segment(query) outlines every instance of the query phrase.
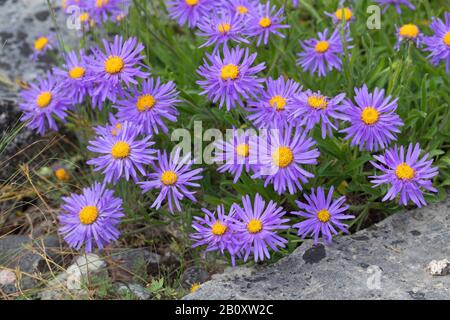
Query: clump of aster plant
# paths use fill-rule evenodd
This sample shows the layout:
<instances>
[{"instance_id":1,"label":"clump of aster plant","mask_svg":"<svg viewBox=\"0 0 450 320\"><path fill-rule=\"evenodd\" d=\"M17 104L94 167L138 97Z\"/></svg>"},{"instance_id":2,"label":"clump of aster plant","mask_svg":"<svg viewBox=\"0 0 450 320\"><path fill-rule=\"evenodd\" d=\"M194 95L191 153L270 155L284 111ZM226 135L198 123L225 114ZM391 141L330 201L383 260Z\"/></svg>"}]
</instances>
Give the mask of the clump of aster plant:
<instances>
[{"instance_id":1,"label":"clump of aster plant","mask_svg":"<svg viewBox=\"0 0 450 320\"><path fill-rule=\"evenodd\" d=\"M444 21L438 18L433 18L432 22L430 26L434 33L432 36L428 36L423 38L423 42L425 46L424 50L431 53L427 56L433 65L437 66L441 61L445 63L446 69L447 74L450 67L450 12L446 12Z\"/></svg>"}]
</instances>

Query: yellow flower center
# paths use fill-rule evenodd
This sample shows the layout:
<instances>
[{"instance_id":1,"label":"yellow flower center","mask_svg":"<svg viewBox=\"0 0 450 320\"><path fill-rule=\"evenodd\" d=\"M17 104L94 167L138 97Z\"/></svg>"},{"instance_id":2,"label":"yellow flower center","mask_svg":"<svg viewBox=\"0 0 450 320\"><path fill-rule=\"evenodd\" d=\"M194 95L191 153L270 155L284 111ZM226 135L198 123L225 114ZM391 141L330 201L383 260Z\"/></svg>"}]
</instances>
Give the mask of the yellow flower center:
<instances>
[{"instance_id":1,"label":"yellow flower center","mask_svg":"<svg viewBox=\"0 0 450 320\"><path fill-rule=\"evenodd\" d=\"M335 17L339 20L342 20L343 18L342 11L344 11L344 16L346 21L349 21L352 17L352 11L347 7L343 8L339 8L335 13Z\"/></svg>"},{"instance_id":2,"label":"yellow flower center","mask_svg":"<svg viewBox=\"0 0 450 320\"><path fill-rule=\"evenodd\" d=\"M90 16L89 17L89 13L85 12L83 13L81 13L79 17L79 21L81 22L85 22L89 20Z\"/></svg>"},{"instance_id":3,"label":"yellow flower center","mask_svg":"<svg viewBox=\"0 0 450 320\"><path fill-rule=\"evenodd\" d=\"M218 25L218 31L223 35L229 32L231 28L231 25L228 23L222 23Z\"/></svg>"},{"instance_id":4,"label":"yellow flower center","mask_svg":"<svg viewBox=\"0 0 450 320\"><path fill-rule=\"evenodd\" d=\"M122 159L128 157L130 154L130 145L126 142L122 141L118 141L112 148L111 153L114 158L118 159Z\"/></svg>"},{"instance_id":5,"label":"yellow flower center","mask_svg":"<svg viewBox=\"0 0 450 320\"><path fill-rule=\"evenodd\" d=\"M279 111L283 110L286 105L286 99L285 99L281 96L277 95L273 97L272 97L269 102L271 106L271 107L276 108L277 111Z\"/></svg>"},{"instance_id":6,"label":"yellow flower center","mask_svg":"<svg viewBox=\"0 0 450 320\"><path fill-rule=\"evenodd\" d=\"M450 46L450 31L446 33L444 37L444 43L448 46Z\"/></svg>"},{"instance_id":7,"label":"yellow flower center","mask_svg":"<svg viewBox=\"0 0 450 320\"><path fill-rule=\"evenodd\" d=\"M121 13L122 14L118 14L116 17L116 21L118 22L121 22L125 17L125 15Z\"/></svg>"},{"instance_id":8,"label":"yellow flower center","mask_svg":"<svg viewBox=\"0 0 450 320\"><path fill-rule=\"evenodd\" d=\"M74 79L78 79L84 76L85 72L85 69L82 67L78 66L73 68L69 71L69 76Z\"/></svg>"},{"instance_id":9,"label":"yellow flower center","mask_svg":"<svg viewBox=\"0 0 450 320\"><path fill-rule=\"evenodd\" d=\"M36 50L41 51L46 47L49 41L50 40L46 37L40 37L35 41L34 46Z\"/></svg>"},{"instance_id":10,"label":"yellow flower center","mask_svg":"<svg viewBox=\"0 0 450 320\"><path fill-rule=\"evenodd\" d=\"M248 8L244 6L240 5L236 7L236 10L238 13L243 15L248 13Z\"/></svg>"},{"instance_id":11,"label":"yellow flower center","mask_svg":"<svg viewBox=\"0 0 450 320\"><path fill-rule=\"evenodd\" d=\"M327 51L329 49L329 45L328 41L320 41L316 44L315 49L315 51L319 53L323 53Z\"/></svg>"},{"instance_id":12,"label":"yellow flower center","mask_svg":"<svg viewBox=\"0 0 450 320\"><path fill-rule=\"evenodd\" d=\"M227 231L227 226L223 224L218 221L217 221L212 225L211 230L214 235L221 236Z\"/></svg>"},{"instance_id":13,"label":"yellow flower center","mask_svg":"<svg viewBox=\"0 0 450 320\"><path fill-rule=\"evenodd\" d=\"M39 94L36 100L36 103L39 108L46 108L50 103L52 99L52 95L51 92L46 91Z\"/></svg>"},{"instance_id":14,"label":"yellow flower center","mask_svg":"<svg viewBox=\"0 0 450 320\"><path fill-rule=\"evenodd\" d=\"M238 145L237 144L236 150L236 154L241 157L248 157L249 155L249 145L245 143L243 143Z\"/></svg>"},{"instance_id":15,"label":"yellow flower center","mask_svg":"<svg viewBox=\"0 0 450 320\"><path fill-rule=\"evenodd\" d=\"M122 128L122 125L119 123L118 123L114 126L116 127L111 129L111 133L113 136L117 136L118 130L119 132Z\"/></svg>"},{"instance_id":16,"label":"yellow flower center","mask_svg":"<svg viewBox=\"0 0 450 320\"><path fill-rule=\"evenodd\" d=\"M261 19L260 18L259 24L262 28L266 28L270 27L272 23L270 18L269 17L265 17Z\"/></svg>"},{"instance_id":17,"label":"yellow flower center","mask_svg":"<svg viewBox=\"0 0 450 320\"><path fill-rule=\"evenodd\" d=\"M169 186L173 185L177 182L178 178L177 174L173 171L169 170L168 171L164 171L161 177L161 181L164 185Z\"/></svg>"},{"instance_id":18,"label":"yellow flower center","mask_svg":"<svg viewBox=\"0 0 450 320\"><path fill-rule=\"evenodd\" d=\"M85 225L89 225L93 223L97 220L98 216L98 209L94 206L86 206L82 208L82 209L79 213L79 219L81 223Z\"/></svg>"},{"instance_id":19,"label":"yellow flower center","mask_svg":"<svg viewBox=\"0 0 450 320\"><path fill-rule=\"evenodd\" d=\"M147 111L154 107L154 106L156 102L155 98L152 95L146 94L145 95L139 96L136 104L136 108L141 112Z\"/></svg>"},{"instance_id":20,"label":"yellow flower center","mask_svg":"<svg viewBox=\"0 0 450 320\"><path fill-rule=\"evenodd\" d=\"M378 121L379 117L379 113L375 108L371 107L368 107L364 108L361 114L361 119L364 123L368 125L372 125Z\"/></svg>"},{"instance_id":21,"label":"yellow flower center","mask_svg":"<svg viewBox=\"0 0 450 320\"><path fill-rule=\"evenodd\" d=\"M413 168L407 164L405 163L400 163L396 168L395 173L398 178L404 180L411 180L413 177L414 179L415 172Z\"/></svg>"},{"instance_id":22,"label":"yellow flower center","mask_svg":"<svg viewBox=\"0 0 450 320\"><path fill-rule=\"evenodd\" d=\"M60 168L56 170L55 173L56 178L61 181L68 181L70 177L67 171L63 168Z\"/></svg>"},{"instance_id":23,"label":"yellow flower center","mask_svg":"<svg viewBox=\"0 0 450 320\"><path fill-rule=\"evenodd\" d=\"M293 160L293 153L290 147L284 146L280 146L273 152L272 157L273 163L279 167L284 168L291 164Z\"/></svg>"},{"instance_id":24,"label":"yellow flower center","mask_svg":"<svg viewBox=\"0 0 450 320\"><path fill-rule=\"evenodd\" d=\"M410 38L416 38L419 32L419 28L416 25L412 24L404 24L399 30L399 35L403 37Z\"/></svg>"},{"instance_id":25,"label":"yellow flower center","mask_svg":"<svg viewBox=\"0 0 450 320\"><path fill-rule=\"evenodd\" d=\"M194 6L198 4L199 0L185 0L186 4L190 6Z\"/></svg>"},{"instance_id":26,"label":"yellow flower center","mask_svg":"<svg viewBox=\"0 0 450 320\"><path fill-rule=\"evenodd\" d=\"M110 74L116 74L120 72L121 72L124 67L124 62L122 58L118 56L109 56L107 60L104 63L104 67L106 72Z\"/></svg>"},{"instance_id":27,"label":"yellow flower center","mask_svg":"<svg viewBox=\"0 0 450 320\"><path fill-rule=\"evenodd\" d=\"M308 97L307 102L310 107L316 109L324 109L326 108L328 103L327 102L326 98L323 96L314 96L316 95Z\"/></svg>"},{"instance_id":28,"label":"yellow flower center","mask_svg":"<svg viewBox=\"0 0 450 320\"><path fill-rule=\"evenodd\" d=\"M103 6L108 4L109 0L97 0L96 2L96 6L97 8L101 8Z\"/></svg>"},{"instance_id":29,"label":"yellow flower center","mask_svg":"<svg viewBox=\"0 0 450 320\"><path fill-rule=\"evenodd\" d=\"M233 64L229 64L224 66L223 66L221 70L221 78L224 80L235 80L239 75L239 67Z\"/></svg>"},{"instance_id":30,"label":"yellow flower center","mask_svg":"<svg viewBox=\"0 0 450 320\"><path fill-rule=\"evenodd\" d=\"M330 215L329 211L325 209L324 209L317 212L317 217L319 221L325 223L329 221L331 216Z\"/></svg>"},{"instance_id":31,"label":"yellow flower center","mask_svg":"<svg viewBox=\"0 0 450 320\"><path fill-rule=\"evenodd\" d=\"M200 284L199 283L196 283L192 284L190 291L191 293L195 293L200 287Z\"/></svg>"},{"instance_id":32,"label":"yellow flower center","mask_svg":"<svg viewBox=\"0 0 450 320\"><path fill-rule=\"evenodd\" d=\"M257 219L252 219L248 222L247 226L247 230L251 233L254 234L258 233L262 230L263 226L261 220Z\"/></svg>"}]
</instances>

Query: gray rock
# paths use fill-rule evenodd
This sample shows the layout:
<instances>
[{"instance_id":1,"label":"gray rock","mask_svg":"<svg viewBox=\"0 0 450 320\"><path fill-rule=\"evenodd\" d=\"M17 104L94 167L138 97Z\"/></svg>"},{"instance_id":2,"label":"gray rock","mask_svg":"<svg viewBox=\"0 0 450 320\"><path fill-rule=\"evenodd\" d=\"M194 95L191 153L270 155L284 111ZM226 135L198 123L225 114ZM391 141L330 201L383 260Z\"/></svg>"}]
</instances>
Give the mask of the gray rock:
<instances>
[{"instance_id":1,"label":"gray rock","mask_svg":"<svg viewBox=\"0 0 450 320\"><path fill-rule=\"evenodd\" d=\"M201 267L194 266L187 268L183 273L181 279L182 285L187 289L191 288L193 284L200 284L208 280L210 276L208 272L204 269Z\"/></svg>"},{"instance_id":2,"label":"gray rock","mask_svg":"<svg viewBox=\"0 0 450 320\"><path fill-rule=\"evenodd\" d=\"M362 299L450 299L450 276L434 277L424 270L432 259L450 258L450 199L446 202L419 209L396 214L369 228L353 235L336 237L334 243L327 247L320 245L314 246L310 240L306 241L290 255L272 265L253 268L238 267L233 269L229 268L222 274L214 276L212 280L203 284L195 293L187 295L184 299Z\"/></svg>"},{"instance_id":3,"label":"gray rock","mask_svg":"<svg viewBox=\"0 0 450 320\"><path fill-rule=\"evenodd\" d=\"M55 55L49 54L44 54L38 61L34 61L29 57L33 52L34 42L39 36L58 33L65 46L74 47L78 40L76 30L72 30L67 27L67 21L68 17L63 13L60 7L61 1L52 0L51 2L54 8L57 26L57 30L50 14L46 0L7 0L0 2L0 77L9 79L9 81L14 83L17 78L28 82L33 80L36 76L51 68L55 63ZM52 44L54 48L58 48L60 45L56 36Z\"/></svg>"},{"instance_id":4,"label":"gray rock","mask_svg":"<svg viewBox=\"0 0 450 320\"><path fill-rule=\"evenodd\" d=\"M121 283L117 283L117 292L118 292L124 295L127 294L131 294L138 299L142 300L146 300L150 299L150 294L146 291L144 287L143 287L139 284L135 283L127 284Z\"/></svg>"},{"instance_id":5,"label":"gray rock","mask_svg":"<svg viewBox=\"0 0 450 320\"><path fill-rule=\"evenodd\" d=\"M127 274L132 277L141 277L145 278L149 275L157 275L160 273L161 257L160 255L149 250L145 248L134 248L130 249L120 249L112 251L111 254L112 259L110 267L113 269L117 270L123 274Z\"/></svg>"},{"instance_id":6,"label":"gray rock","mask_svg":"<svg viewBox=\"0 0 450 320\"><path fill-rule=\"evenodd\" d=\"M17 285L22 290L30 289L39 283L38 279L42 273L48 272L52 266L57 265L62 263L62 258L61 253L60 242L57 236L50 236L40 239L31 239L26 236L21 236L11 235L0 239L0 268L7 270L15 270L17 279L20 279L20 282L6 284L1 289L10 293L18 291Z\"/></svg>"}]
</instances>

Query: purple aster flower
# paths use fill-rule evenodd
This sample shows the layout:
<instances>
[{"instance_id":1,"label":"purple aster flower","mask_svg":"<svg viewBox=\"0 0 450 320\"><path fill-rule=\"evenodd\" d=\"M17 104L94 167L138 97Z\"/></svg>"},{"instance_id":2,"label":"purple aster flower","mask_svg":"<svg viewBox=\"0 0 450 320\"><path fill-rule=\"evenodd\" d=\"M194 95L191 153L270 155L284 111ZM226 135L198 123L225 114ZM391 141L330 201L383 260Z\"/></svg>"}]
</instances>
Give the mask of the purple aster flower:
<instances>
[{"instance_id":1,"label":"purple aster flower","mask_svg":"<svg viewBox=\"0 0 450 320\"><path fill-rule=\"evenodd\" d=\"M107 125L103 126L98 126L94 128L95 133L100 136L109 136L116 137L118 133L122 130L122 122L121 122L116 118L114 114L110 113L109 114L109 121Z\"/></svg>"},{"instance_id":2,"label":"purple aster flower","mask_svg":"<svg viewBox=\"0 0 450 320\"><path fill-rule=\"evenodd\" d=\"M279 251L279 248L284 248L288 241L276 233L279 231L289 229L289 226L284 224L290 220L283 216L287 213L272 200L267 204L259 194L256 194L253 206L249 195L242 197L242 209L239 205L235 204L236 216L235 229L240 238L243 247L242 248L245 253L244 258L245 262L252 252L255 262L262 261L266 258L270 260L270 255L268 247L275 251Z\"/></svg>"},{"instance_id":3,"label":"purple aster flower","mask_svg":"<svg viewBox=\"0 0 450 320\"><path fill-rule=\"evenodd\" d=\"M203 88L201 95L207 94L208 99L215 103L220 102L220 109L225 104L228 111L236 107L236 103L242 104L242 97L247 100L262 88L261 84L264 80L256 77L257 73L265 69L265 64L262 63L252 67L257 55L256 53L249 55L248 49L234 48L230 51L228 47L224 45L223 52L223 59L220 54L211 55L207 54L207 58L211 62L211 66L204 58L204 63L196 72L205 79L196 82Z\"/></svg>"},{"instance_id":4,"label":"purple aster flower","mask_svg":"<svg viewBox=\"0 0 450 320\"><path fill-rule=\"evenodd\" d=\"M309 178L314 178L313 174L305 170L302 166L317 164L317 159L320 154L317 148L311 149L315 144L314 140L306 135L308 133L297 126L294 131L291 125L282 129L271 129L268 136L261 135L255 146L252 140L249 148L253 150L258 150L259 163L261 166L252 178L265 178L265 188L270 183L272 183L276 192L283 194L288 190L290 194L294 194L298 189L302 190L302 184L307 183Z\"/></svg>"},{"instance_id":5,"label":"purple aster flower","mask_svg":"<svg viewBox=\"0 0 450 320\"><path fill-rule=\"evenodd\" d=\"M218 205L216 212L212 212L204 208L202 210L206 216L202 217L194 216L192 226L195 231L190 237L196 242L192 246L193 248L206 245L206 251L219 251L223 254L227 251L231 257L233 267L235 264L235 257L240 248L239 241L234 230L234 224L231 218L235 215L235 210L233 206L227 215L223 205Z\"/></svg>"},{"instance_id":6,"label":"purple aster flower","mask_svg":"<svg viewBox=\"0 0 450 320\"><path fill-rule=\"evenodd\" d=\"M101 250L110 243L118 239L120 233L117 228L120 223L121 219L124 215L122 207L122 199L113 196L113 191L108 189L103 185L99 183L94 183L91 187L83 189L83 194L73 194L69 197L62 197L64 203L61 208L62 212L59 218L60 224L59 233L63 235L66 242L74 249L79 250L84 244L86 253L90 253L95 245Z\"/></svg>"},{"instance_id":7,"label":"purple aster flower","mask_svg":"<svg viewBox=\"0 0 450 320\"><path fill-rule=\"evenodd\" d=\"M433 65L437 66L441 62L439 61L444 61L446 66L446 72L450 71L449 70L450 64L450 12L445 12L445 23L440 19L433 18L432 23L429 25L434 32L434 36L424 37L423 42L425 45L425 51L429 51L430 53L428 57Z\"/></svg>"},{"instance_id":8,"label":"purple aster flower","mask_svg":"<svg viewBox=\"0 0 450 320\"><path fill-rule=\"evenodd\" d=\"M144 57L141 54L144 48L142 44L137 42L137 38L133 37L124 42L121 36L115 35L114 42L110 43L103 39L104 52L97 48L92 49L93 56L88 57L89 68L92 72L92 80L96 82L96 85L92 91L93 99L93 103L101 108L102 104L107 98L115 103L117 93L122 92L121 87L121 83L128 87L132 84L136 85L138 81L134 78L146 78L150 75L140 69L145 66L141 63Z\"/></svg>"},{"instance_id":9,"label":"purple aster flower","mask_svg":"<svg viewBox=\"0 0 450 320\"><path fill-rule=\"evenodd\" d=\"M352 139L351 146L359 145L361 151L364 145L366 150L371 151L387 147L391 141L396 140L396 133L400 132L399 127L404 125L401 119L396 113L398 98L391 100L391 95L385 98L384 89L375 88L374 93L369 93L366 84L361 89L355 88L355 99L356 105L348 98L343 104L341 119L350 122L349 127L340 131L347 134L345 140Z\"/></svg>"},{"instance_id":10,"label":"purple aster flower","mask_svg":"<svg viewBox=\"0 0 450 320\"><path fill-rule=\"evenodd\" d=\"M144 166L156 158L152 154L157 152L150 147L154 144L150 140L150 135L140 140L138 137L139 133L142 129L140 127L128 122L124 122L121 126L121 129L111 133L97 136L94 140L89 142L88 150L101 154L99 157L89 160L87 164L95 166L95 171L103 170L102 172L105 176L105 182L117 182L122 176L128 181L131 176L136 183L138 180L138 172L145 176Z\"/></svg>"},{"instance_id":11,"label":"purple aster flower","mask_svg":"<svg viewBox=\"0 0 450 320\"><path fill-rule=\"evenodd\" d=\"M400 195L399 200L400 205L407 205L409 200L413 201L418 207L427 204L422 193L422 189L434 192L438 192L432 185L431 179L438 174L438 168L430 166L434 160L428 160L429 154L425 154L419 161L419 156L421 151L419 143L414 146L410 142L405 156L405 150L402 145L399 149L396 144L393 148L386 151L384 155L373 156L379 163L371 161L372 165L384 174L377 176L371 176L371 181L375 187L385 184L390 186L389 190L382 200L383 201L395 199L397 195Z\"/></svg>"},{"instance_id":12,"label":"purple aster flower","mask_svg":"<svg viewBox=\"0 0 450 320\"><path fill-rule=\"evenodd\" d=\"M298 57L297 64L302 66L305 71L310 71L311 75L317 71L319 77L325 76L328 71L332 71L333 69L342 70L342 62L341 57L344 53L343 44L340 38L339 28L336 28L329 38L328 35L328 29L318 33L318 39L310 39L299 43L303 49L303 52L298 53ZM346 36L346 42L347 44L352 41L347 31ZM348 45L348 49L352 49L352 46Z\"/></svg>"},{"instance_id":13,"label":"purple aster flower","mask_svg":"<svg viewBox=\"0 0 450 320\"><path fill-rule=\"evenodd\" d=\"M47 52L49 50L54 48L53 45L55 39L54 38L53 34L49 34L47 35L42 35L38 36L34 42L33 49L33 53L31 56L32 60L36 61L41 56Z\"/></svg>"},{"instance_id":14,"label":"purple aster flower","mask_svg":"<svg viewBox=\"0 0 450 320\"><path fill-rule=\"evenodd\" d=\"M249 43L248 40L243 37L246 27L243 16L233 14L227 11L222 11L218 14L213 14L208 18L203 19L197 24L200 31L197 35L208 38L206 42L199 47L215 45L214 50L215 52L220 45L225 45L229 42L241 43L239 42Z\"/></svg>"},{"instance_id":15,"label":"purple aster flower","mask_svg":"<svg viewBox=\"0 0 450 320\"><path fill-rule=\"evenodd\" d=\"M250 140L256 138L256 135L252 135L250 130L231 129L233 130L227 130L227 137L231 136L228 141L219 141L215 144L218 151L216 154L215 162L223 163L218 169L219 173L230 172L234 177L233 182L236 183L244 170L249 173L251 169L254 170L257 166L256 161L252 161L258 159L254 155L250 155L251 152L250 147Z\"/></svg>"},{"instance_id":16,"label":"purple aster flower","mask_svg":"<svg viewBox=\"0 0 450 320\"><path fill-rule=\"evenodd\" d=\"M249 20L250 16L256 13L259 2L258 0L225 0L222 2L222 6L230 11L230 13L240 16L244 17L245 20Z\"/></svg>"},{"instance_id":17,"label":"purple aster flower","mask_svg":"<svg viewBox=\"0 0 450 320\"><path fill-rule=\"evenodd\" d=\"M71 102L65 95L64 88L58 84L60 80L49 72L48 73L46 78L38 78L36 83L31 83L29 88L21 91L21 102L19 106L23 114L20 119L22 122L27 122L27 126L35 130L42 135L49 129L57 131L58 127L56 123L55 117L64 122L67 115L66 111L71 107Z\"/></svg>"},{"instance_id":18,"label":"purple aster flower","mask_svg":"<svg viewBox=\"0 0 450 320\"><path fill-rule=\"evenodd\" d=\"M214 5L215 0L167 0L167 5L169 13L169 17L174 20L177 20L178 24L182 26L186 23L188 24L189 28L195 28L200 20L208 16Z\"/></svg>"},{"instance_id":19,"label":"purple aster flower","mask_svg":"<svg viewBox=\"0 0 450 320\"><path fill-rule=\"evenodd\" d=\"M248 107L245 109L250 113L247 117L256 127L260 128L281 127L287 125L288 121L289 112L297 106L296 97L301 90L301 86L295 81L290 79L286 80L282 77L280 77L276 80L269 78L266 82L266 90L261 92L261 95L257 96L254 100L248 101Z\"/></svg>"},{"instance_id":20,"label":"purple aster flower","mask_svg":"<svg viewBox=\"0 0 450 320\"><path fill-rule=\"evenodd\" d=\"M321 94L320 91L315 93L310 90L300 93L296 97L294 107L289 110L289 121L294 121L297 125L304 126L306 130L310 130L321 121L322 138L324 139L327 135L332 136L332 131L338 129L338 124L336 119L341 118L339 111L341 106L341 103L345 97L345 93L330 98Z\"/></svg>"},{"instance_id":21,"label":"purple aster flower","mask_svg":"<svg viewBox=\"0 0 450 320\"><path fill-rule=\"evenodd\" d=\"M346 23L350 23L354 18L352 10L350 7L343 7L342 5L333 13L324 12L326 13L324 14L332 18L334 24L341 24L344 19Z\"/></svg>"},{"instance_id":22,"label":"purple aster flower","mask_svg":"<svg viewBox=\"0 0 450 320\"><path fill-rule=\"evenodd\" d=\"M147 134L159 133L159 127L165 134L169 131L163 120L175 122L179 113L175 107L182 101L179 98L179 94L174 83L171 81L162 85L159 76L156 80L151 78L142 82L142 87L141 91L135 88L126 92L122 98L118 100L114 107L118 109L117 116L121 121L129 121L142 127L142 133Z\"/></svg>"},{"instance_id":23,"label":"purple aster flower","mask_svg":"<svg viewBox=\"0 0 450 320\"><path fill-rule=\"evenodd\" d=\"M81 103L88 92L90 85L89 76L87 75L88 71L86 61L86 57L83 51L80 51L78 56L76 52L72 51L66 56L64 65L60 68L54 68L54 74L58 76L62 79L61 85L68 97L73 100L77 103Z\"/></svg>"},{"instance_id":24,"label":"purple aster flower","mask_svg":"<svg viewBox=\"0 0 450 320\"><path fill-rule=\"evenodd\" d=\"M94 1L90 1L87 5L90 18L96 23L94 24L100 25L105 22L114 17L120 12L122 12L128 8L129 4L129 0L96 0Z\"/></svg>"},{"instance_id":25,"label":"purple aster flower","mask_svg":"<svg viewBox=\"0 0 450 320\"><path fill-rule=\"evenodd\" d=\"M298 229L298 234L303 239L309 235L314 236L314 244L317 244L319 236L322 236L326 244L331 244L332 240L332 234L337 235L339 231L346 233L348 233L348 227L342 220L351 219L355 216L345 214L349 207L345 202L346 198L343 196L336 200L333 200L334 187L331 187L327 196L325 196L324 188L318 187L316 194L313 187L310 195L304 194L307 203L296 201L297 206L302 210L300 211L295 211L290 213L306 218L306 219L292 226Z\"/></svg>"},{"instance_id":26,"label":"purple aster flower","mask_svg":"<svg viewBox=\"0 0 450 320\"><path fill-rule=\"evenodd\" d=\"M165 151L163 153L159 152L157 161L152 164L154 172L147 175L147 180L139 183L144 193L154 189L160 189L160 193L150 208L159 209L165 199L167 199L170 212L174 212L174 204L178 211L181 211L180 201L186 197L193 202L197 202L194 196L195 191L191 191L186 187L200 187L200 184L193 182L204 178L200 175L203 170L202 168L195 169L191 169L193 162L190 158L190 153L183 158L179 157L182 149L178 148L168 157Z\"/></svg>"},{"instance_id":27,"label":"purple aster flower","mask_svg":"<svg viewBox=\"0 0 450 320\"><path fill-rule=\"evenodd\" d=\"M394 48L399 51L400 46L403 41L410 41L414 43L416 47L420 48L421 40L423 36L419 29L417 25L410 23L408 24L402 25L402 26L396 29L397 42Z\"/></svg>"},{"instance_id":28,"label":"purple aster flower","mask_svg":"<svg viewBox=\"0 0 450 320\"><path fill-rule=\"evenodd\" d=\"M276 6L270 6L270 0L263 4L259 4L256 12L252 14L249 23L249 30L248 35L257 37L257 47L263 42L266 46L269 41L269 37L271 33L281 37L282 38L286 37L277 29L282 29L291 27L289 25L281 24L284 19L284 9L283 7L276 11Z\"/></svg>"},{"instance_id":29,"label":"purple aster flower","mask_svg":"<svg viewBox=\"0 0 450 320\"><path fill-rule=\"evenodd\" d=\"M376 2L382 6L383 6L383 13L385 13L391 5L394 6L398 14L402 13L401 12L401 5L403 5L407 7L412 10L415 10L415 6L412 4L407 0L373 0Z\"/></svg>"},{"instance_id":30,"label":"purple aster flower","mask_svg":"<svg viewBox=\"0 0 450 320\"><path fill-rule=\"evenodd\" d=\"M299 0L293 0L293 7L297 8L299 3Z\"/></svg>"}]
</instances>

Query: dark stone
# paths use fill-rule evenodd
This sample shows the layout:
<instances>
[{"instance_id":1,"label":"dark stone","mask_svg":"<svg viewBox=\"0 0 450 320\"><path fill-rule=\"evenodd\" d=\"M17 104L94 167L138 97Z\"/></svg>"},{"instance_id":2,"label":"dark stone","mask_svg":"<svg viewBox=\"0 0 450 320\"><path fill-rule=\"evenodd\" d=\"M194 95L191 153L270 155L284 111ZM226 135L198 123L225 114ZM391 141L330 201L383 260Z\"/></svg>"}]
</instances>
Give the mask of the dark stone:
<instances>
[{"instance_id":1,"label":"dark stone","mask_svg":"<svg viewBox=\"0 0 450 320\"><path fill-rule=\"evenodd\" d=\"M183 273L181 279L183 287L189 289L193 284L198 283L202 283L208 280L210 276L208 272L204 269L200 267L194 266L187 268Z\"/></svg>"},{"instance_id":2,"label":"dark stone","mask_svg":"<svg viewBox=\"0 0 450 320\"><path fill-rule=\"evenodd\" d=\"M417 230L412 230L410 233L415 236L417 236L421 235L421 232Z\"/></svg>"},{"instance_id":3,"label":"dark stone","mask_svg":"<svg viewBox=\"0 0 450 320\"><path fill-rule=\"evenodd\" d=\"M20 285L21 290L27 290L37 285L38 281L31 276L50 271L49 267L62 264L63 260L62 251L58 236L50 236L38 239L32 239L27 236L15 235L11 235L0 239L0 268L4 267L19 271L21 274L19 278L21 282ZM10 294L17 290L14 286L9 285L1 290L7 290Z\"/></svg>"},{"instance_id":4,"label":"dark stone","mask_svg":"<svg viewBox=\"0 0 450 320\"><path fill-rule=\"evenodd\" d=\"M49 11L45 10L41 11L40 11L35 14L36 19L40 21L44 21L47 20L47 19L49 15Z\"/></svg>"},{"instance_id":5,"label":"dark stone","mask_svg":"<svg viewBox=\"0 0 450 320\"><path fill-rule=\"evenodd\" d=\"M418 292L408 291L409 296L410 295L412 299L417 300L425 300L425 294L421 292Z\"/></svg>"},{"instance_id":6,"label":"dark stone","mask_svg":"<svg viewBox=\"0 0 450 320\"><path fill-rule=\"evenodd\" d=\"M318 244L307 250L305 252L302 257L305 262L308 263L312 264L320 262L320 261L326 257L326 253L325 248L322 244Z\"/></svg>"},{"instance_id":7,"label":"dark stone","mask_svg":"<svg viewBox=\"0 0 450 320\"><path fill-rule=\"evenodd\" d=\"M161 260L161 256L145 248L134 248L132 249L121 249L111 252L112 261L110 262L110 266L112 269L119 270L119 273L122 272L126 273L131 276L137 276L145 279L149 275L154 276L160 274Z\"/></svg>"}]
</instances>

